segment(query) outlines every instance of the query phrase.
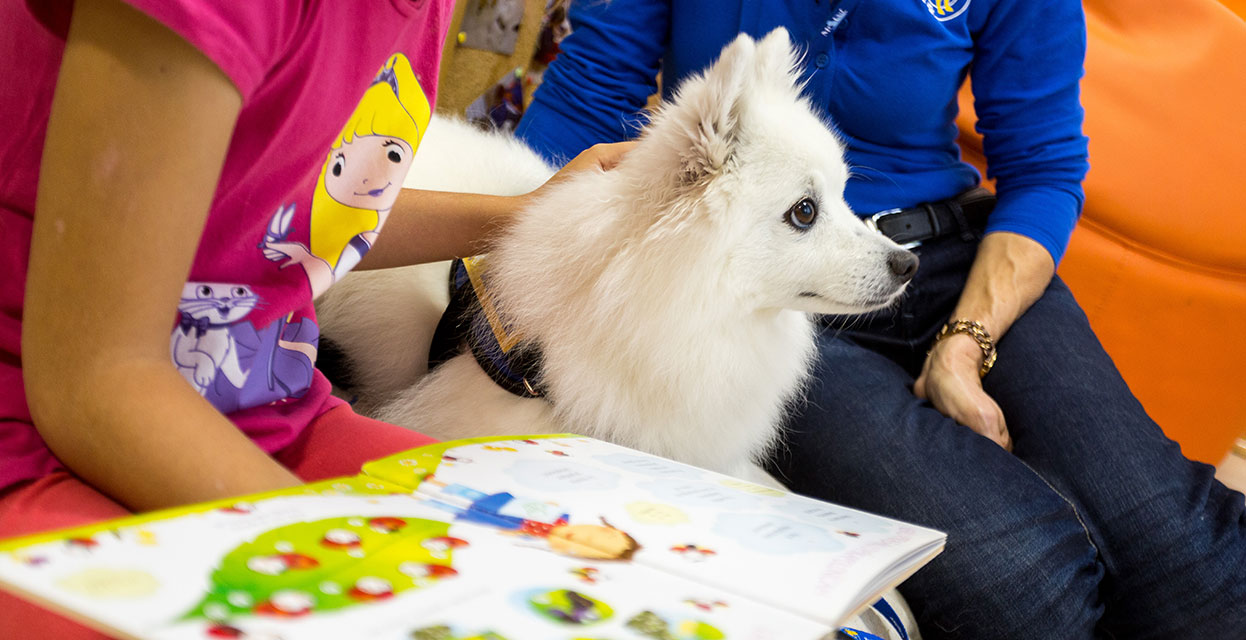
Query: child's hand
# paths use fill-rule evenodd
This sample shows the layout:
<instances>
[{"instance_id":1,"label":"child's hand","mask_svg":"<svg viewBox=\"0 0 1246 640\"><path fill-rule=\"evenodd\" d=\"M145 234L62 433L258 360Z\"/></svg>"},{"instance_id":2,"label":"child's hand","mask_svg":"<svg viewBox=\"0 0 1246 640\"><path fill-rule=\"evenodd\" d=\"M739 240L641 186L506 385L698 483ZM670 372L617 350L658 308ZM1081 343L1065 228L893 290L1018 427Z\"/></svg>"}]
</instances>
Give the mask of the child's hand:
<instances>
[{"instance_id":1,"label":"child's hand","mask_svg":"<svg viewBox=\"0 0 1246 640\"><path fill-rule=\"evenodd\" d=\"M526 208L539 199L552 186L584 171L608 171L614 169L622 159L624 155L636 145L637 141L626 141L615 143L599 143L583 151L565 165L542 185L529 193L513 197L516 204L504 219Z\"/></svg>"},{"instance_id":2,"label":"child's hand","mask_svg":"<svg viewBox=\"0 0 1246 640\"><path fill-rule=\"evenodd\" d=\"M616 143L605 143L597 144L582 152L564 166L551 180L559 179L575 172L596 167L603 171L611 170L618 164L626 153L636 146L637 141L625 141Z\"/></svg>"},{"instance_id":3,"label":"child's hand","mask_svg":"<svg viewBox=\"0 0 1246 640\"><path fill-rule=\"evenodd\" d=\"M603 143L597 144L583 151L565 165L543 185L526 196L526 200L531 201L551 185L565 180L582 171L608 171L613 169L619 164L626 153L636 146L637 141L626 141L615 143Z\"/></svg>"},{"instance_id":4,"label":"child's hand","mask_svg":"<svg viewBox=\"0 0 1246 640\"><path fill-rule=\"evenodd\" d=\"M481 254L489 250L489 241L512 220L516 213L531 205L551 185L583 171L609 171L617 166L626 152L636 145L635 141L596 145L581 153L542 186L527 194L518 196L499 196L404 189L385 223L384 240L378 241L369 251L357 268L370 269L404 266ZM288 255L286 246L279 242L269 242L265 248ZM280 229L270 226L270 234L280 235Z\"/></svg>"}]
</instances>

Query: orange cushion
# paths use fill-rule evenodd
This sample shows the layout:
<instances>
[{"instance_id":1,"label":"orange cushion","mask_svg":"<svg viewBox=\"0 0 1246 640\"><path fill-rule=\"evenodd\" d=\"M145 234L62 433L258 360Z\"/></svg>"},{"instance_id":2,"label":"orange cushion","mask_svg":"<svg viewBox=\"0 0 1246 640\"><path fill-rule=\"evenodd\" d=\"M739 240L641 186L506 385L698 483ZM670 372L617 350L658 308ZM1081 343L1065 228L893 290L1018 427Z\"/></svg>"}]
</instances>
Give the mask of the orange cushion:
<instances>
[{"instance_id":1,"label":"orange cushion","mask_svg":"<svg viewBox=\"0 0 1246 640\"><path fill-rule=\"evenodd\" d=\"M1238 435L1246 431L1246 261L1246 62L1246 0L1176 0L1162 4L1140 0L1084 0L1089 36L1083 92L1091 168L1085 183L1087 204L1059 270L1088 314L1099 337L1149 413L1191 458L1217 464ZM982 168L981 143L974 132L971 94L962 91L960 124L965 158Z\"/></svg>"}]
</instances>

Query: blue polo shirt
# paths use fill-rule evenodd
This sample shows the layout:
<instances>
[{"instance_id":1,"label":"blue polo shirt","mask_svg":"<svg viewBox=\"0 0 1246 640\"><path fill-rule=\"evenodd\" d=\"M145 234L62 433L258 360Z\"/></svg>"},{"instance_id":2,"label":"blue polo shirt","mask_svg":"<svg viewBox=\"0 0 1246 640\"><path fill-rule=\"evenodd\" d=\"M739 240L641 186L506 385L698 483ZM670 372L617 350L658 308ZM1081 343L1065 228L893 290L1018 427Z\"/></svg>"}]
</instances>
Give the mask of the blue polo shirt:
<instances>
[{"instance_id":1,"label":"blue polo shirt","mask_svg":"<svg viewBox=\"0 0 1246 640\"><path fill-rule=\"evenodd\" d=\"M971 74L979 132L983 134L989 177L996 180L999 202L988 222L988 231L1013 231L1038 241L1059 261L1084 202L1081 182L1088 168L1079 92L1086 43L1085 20L1078 0L574 0L569 11L573 26L516 133L551 161L562 162L595 143L629 139L637 132L647 97L656 92L658 71L662 70L664 97L669 98L680 79L705 68L740 31L758 38L784 25L804 54L802 65L806 95L831 118L846 144L846 159L854 171L844 193L847 201L860 215L952 197L980 183L978 171L960 160L955 123L958 89Z\"/></svg>"}]
</instances>

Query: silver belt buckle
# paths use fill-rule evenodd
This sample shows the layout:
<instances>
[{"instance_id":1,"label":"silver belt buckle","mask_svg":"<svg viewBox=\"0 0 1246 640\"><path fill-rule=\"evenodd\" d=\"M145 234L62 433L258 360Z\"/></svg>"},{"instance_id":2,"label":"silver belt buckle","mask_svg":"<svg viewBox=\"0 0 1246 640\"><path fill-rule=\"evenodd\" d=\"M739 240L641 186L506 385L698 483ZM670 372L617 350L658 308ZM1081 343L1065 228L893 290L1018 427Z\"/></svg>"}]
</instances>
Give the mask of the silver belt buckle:
<instances>
[{"instance_id":1,"label":"silver belt buckle","mask_svg":"<svg viewBox=\"0 0 1246 640\"><path fill-rule=\"evenodd\" d=\"M884 210L863 218L865 225L876 233L882 233L878 226L878 222L881 218L903 212L904 208L891 208L893 209ZM904 249L910 250L921 245L921 241L915 241L899 245Z\"/></svg>"}]
</instances>

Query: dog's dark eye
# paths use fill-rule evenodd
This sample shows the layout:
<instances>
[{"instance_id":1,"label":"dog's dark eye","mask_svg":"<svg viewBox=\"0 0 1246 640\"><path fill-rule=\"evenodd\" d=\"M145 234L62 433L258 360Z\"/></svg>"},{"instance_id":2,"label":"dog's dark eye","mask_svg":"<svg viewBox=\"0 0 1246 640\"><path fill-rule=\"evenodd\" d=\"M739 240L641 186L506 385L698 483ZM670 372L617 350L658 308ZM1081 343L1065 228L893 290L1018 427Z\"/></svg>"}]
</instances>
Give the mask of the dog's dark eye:
<instances>
[{"instance_id":1,"label":"dog's dark eye","mask_svg":"<svg viewBox=\"0 0 1246 640\"><path fill-rule=\"evenodd\" d=\"M814 223L817 217L818 211L816 203L810 198L807 197L802 199L792 206L785 214L785 222L794 228L800 231L808 230Z\"/></svg>"}]
</instances>

